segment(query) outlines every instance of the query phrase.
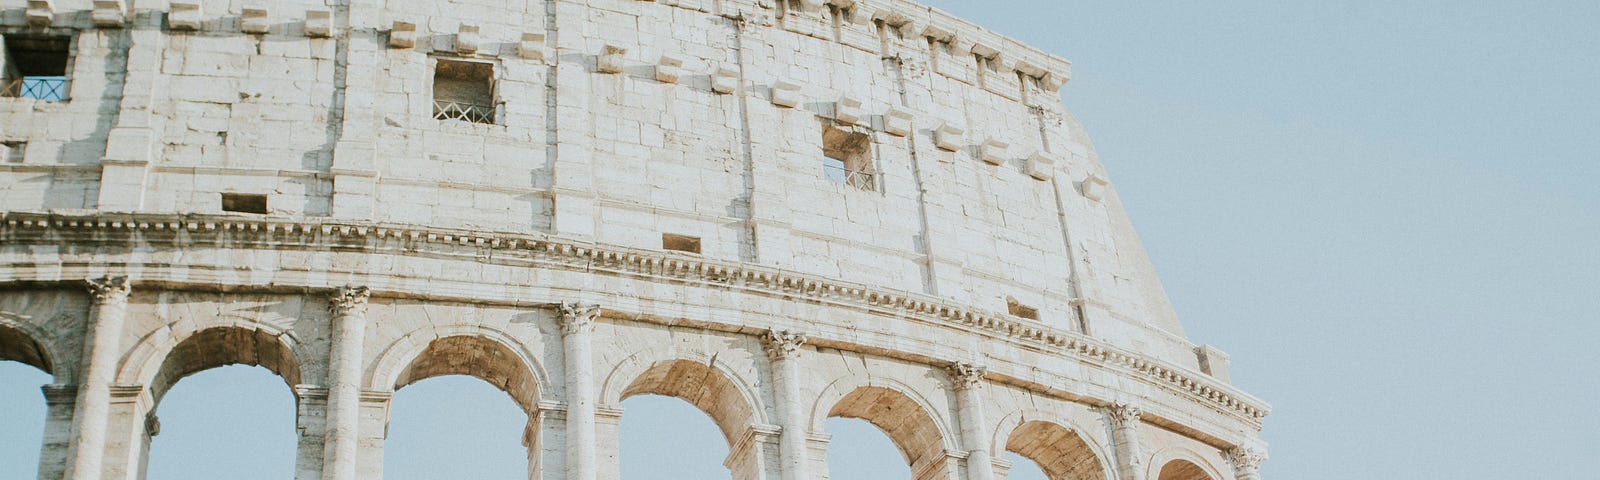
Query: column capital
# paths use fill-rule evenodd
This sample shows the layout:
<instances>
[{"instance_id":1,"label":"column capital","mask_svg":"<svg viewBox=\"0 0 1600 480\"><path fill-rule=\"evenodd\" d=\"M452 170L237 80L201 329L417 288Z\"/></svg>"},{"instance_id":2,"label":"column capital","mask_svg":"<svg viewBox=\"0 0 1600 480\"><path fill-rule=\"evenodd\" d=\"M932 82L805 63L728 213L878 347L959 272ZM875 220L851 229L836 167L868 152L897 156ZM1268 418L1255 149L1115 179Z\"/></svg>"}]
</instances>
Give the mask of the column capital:
<instances>
[{"instance_id":1,"label":"column capital","mask_svg":"<svg viewBox=\"0 0 1600 480\"><path fill-rule=\"evenodd\" d=\"M89 292L97 304L125 304L132 287L127 276L108 276L106 277L86 279Z\"/></svg>"},{"instance_id":2,"label":"column capital","mask_svg":"<svg viewBox=\"0 0 1600 480\"><path fill-rule=\"evenodd\" d=\"M1253 446L1238 446L1227 451L1227 455L1234 465L1236 473L1240 475L1247 474L1253 474L1257 472L1262 464L1269 458L1267 452L1264 448Z\"/></svg>"},{"instance_id":3,"label":"column capital","mask_svg":"<svg viewBox=\"0 0 1600 480\"><path fill-rule=\"evenodd\" d=\"M1119 428L1133 427L1137 425L1142 414L1142 408L1137 404L1125 401L1118 401L1107 407L1105 409L1112 422L1114 427Z\"/></svg>"},{"instance_id":4,"label":"column capital","mask_svg":"<svg viewBox=\"0 0 1600 480\"><path fill-rule=\"evenodd\" d=\"M805 343L807 336L804 332L770 329L759 337L763 348L772 362L783 359L794 359L798 357L799 347Z\"/></svg>"},{"instance_id":5,"label":"column capital","mask_svg":"<svg viewBox=\"0 0 1600 480\"><path fill-rule=\"evenodd\" d=\"M368 301L370 297L370 288L363 286L353 286L347 285L338 288L329 299L330 305L330 311L335 317L348 315L365 316L367 309Z\"/></svg>"},{"instance_id":6,"label":"column capital","mask_svg":"<svg viewBox=\"0 0 1600 480\"><path fill-rule=\"evenodd\" d=\"M969 362L954 362L946 366L946 370L950 377L953 390L962 391L976 388L980 386L984 375L988 369L984 366L976 365Z\"/></svg>"},{"instance_id":7,"label":"column capital","mask_svg":"<svg viewBox=\"0 0 1600 480\"><path fill-rule=\"evenodd\" d=\"M592 331L594 319L598 317L601 307L597 304L583 304L579 302L564 302L559 305L560 315L560 324L564 335L569 335L575 333L584 333Z\"/></svg>"}]
</instances>

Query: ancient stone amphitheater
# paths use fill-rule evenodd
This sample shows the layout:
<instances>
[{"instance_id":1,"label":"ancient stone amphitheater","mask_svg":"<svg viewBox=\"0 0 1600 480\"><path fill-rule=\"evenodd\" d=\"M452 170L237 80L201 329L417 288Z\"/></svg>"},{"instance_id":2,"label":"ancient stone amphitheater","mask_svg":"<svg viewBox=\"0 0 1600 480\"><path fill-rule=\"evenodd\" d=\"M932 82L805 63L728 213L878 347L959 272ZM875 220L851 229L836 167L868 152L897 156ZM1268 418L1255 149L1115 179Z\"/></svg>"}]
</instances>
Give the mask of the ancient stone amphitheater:
<instances>
[{"instance_id":1,"label":"ancient stone amphitheater","mask_svg":"<svg viewBox=\"0 0 1600 480\"><path fill-rule=\"evenodd\" d=\"M163 395L186 375L228 364L261 365L282 377L298 399L297 479L380 479L390 395L419 380L452 373L476 376L504 390L529 414L525 437L532 479L616 479L619 403L639 393L677 396L707 412L725 435L734 479L825 479L828 417L867 419L893 439L917 479L1004 479L1007 450L1036 461L1053 480L1254 480L1266 453L1257 436L1269 406L1228 384L1226 354L1188 341L1082 127L1059 103L1070 63L946 14L905 0L271 0L0 0L5 93L0 105L0 359L28 363L52 374L39 479L140 479Z\"/></svg>"}]
</instances>

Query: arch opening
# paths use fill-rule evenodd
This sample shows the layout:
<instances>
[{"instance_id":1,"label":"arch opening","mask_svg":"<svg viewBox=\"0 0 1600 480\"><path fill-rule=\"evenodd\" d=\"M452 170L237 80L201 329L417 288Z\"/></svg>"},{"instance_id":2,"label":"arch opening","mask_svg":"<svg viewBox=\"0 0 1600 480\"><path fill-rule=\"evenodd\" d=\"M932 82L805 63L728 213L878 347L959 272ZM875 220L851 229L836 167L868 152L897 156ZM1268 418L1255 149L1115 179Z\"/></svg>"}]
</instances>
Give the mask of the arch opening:
<instances>
[{"instance_id":1,"label":"arch opening","mask_svg":"<svg viewBox=\"0 0 1600 480\"><path fill-rule=\"evenodd\" d=\"M883 387L865 386L848 393L829 410L828 417L840 417L864 420L883 432L897 448L916 479L938 478L941 472L940 465L945 460L943 436L935 419L913 399L900 391Z\"/></svg>"},{"instance_id":2,"label":"arch opening","mask_svg":"<svg viewBox=\"0 0 1600 480\"><path fill-rule=\"evenodd\" d=\"M711 480L734 478L732 468L737 465L728 459L728 447L723 443L722 433L713 419L702 410L682 398L653 394L639 394L630 397L621 404L625 413L620 422L618 436L620 467L620 479L689 478Z\"/></svg>"},{"instance_id":3,"label":"arch opening","mask_svg":"<svg viewBox=\"0 0 1600 480\"><path fill-rule=\"evenodd\" d=\"M435 339L402 370L393 387L397 391L416 382L440 376L457 375L473 377L486 382L509 395L525 413L532 414L537 411L539 398L539 383L531 368L509 347L499 342L478 336L450 336Z\"/></svg>"},{"instance_id":4,"label":"arch opening","mask_svg":"<svg viewBox=\"0 0 1600 480\"><path fill-rule=\"evenodd\" d=\"M635 398L653 396L668 397L682 401L708 417L725 444L726 457L719 462L726 477L741 479L761 478L755 445L742 445L741 439L753 425L758 423L757 411L746 391L731 375L705 363L683 359L665 359L651 364L631 379L617 396L625 404L650 405L642 414L671 414L673 402L661 402ZM621 421L626 425L633 421L653 422L656 418L640 420L641 410L625 410ZM683 465L686 469L701 470L699 465ZM659 472L652 472L650 476L659 476ZM631 437L626 443L634 444ZM686 423L679 419L678 424Z\"/></svg>"},{"instance_id":5,"label":"arch opening","mask_svg":"<svg viewBox=\"0 0 1600 480\"><path fill-rule=\"evenodd\" d=\"M1194 463L1180 459L1176 459L1163 465L1158 475L1157 480L1215 480L1205 469Z\"/></svg>"},{"instance_id":6,"label":"arch opening","mask_svg":"<svg viewBox=\"0 0 1600 480\"><path fill-rule=\"evenodd\" d=\"M13 361L32 366L46 373L54 373L49 355L43 345L22 331L0 324L0 361Z\"/></svg>"},{"instance_id":7,"label":"arch opening","mask_svg":"<svg viewBox=\"0 0 1600 480\"><path fill-rule=\"evenodd\" d=\"M503 342L480 335L467 334L441 337L433 340L400 371L394 383L395 399L391 404L390 426L398 429L396 447L407 453L407 467L394 462L399 456L385 454L385 478L432 478L416 476L419 472L438 471L452 477L486 466L478 454L506 457L511 467L521 472L515 477L538 478L540 381L529 362ZM506 412L493 400L496 395L478 389L484 383L508 396L522 416ZM515 455L520 461L512 461L506 451L511 443L501 438L520 438L521 451ZM501 432L509 425L520 425L520 433L513 434ZM415 441L408 432L414 429L428 431ZM495 478L505 475L486 471L481 478ZM425 384L415 390L406 388L418 384Z\"/></svg>"},{"instance_id":8,"label":"arch opening","mask_svg":"<svg viewBox=\"0 0 1600 480\"><path fill-rule=\"evenodd\" d=\"M836 480L908 480L912 478L912 472L909 465L905 463L899 448L881 429L869 422L855 418L833 417L825 420L824 426L830 437L826 455L827 470L830 478Z\"/></svg>"},{"instance_id":9,"label":"arch opening","mask_svg":"<svg viewBox=\"0 0 1600 480\"><path fill-rule=\"evenodd\" d=\"M1016 454L1036 464L1049 480L1103 480L1107 479L1105 468L1091 447L1077 432L1056 423L1044 421L1027 421L1015 428L1008 438L1005 447L1006 451Z\"/></svg>"},{"instance_id":10,"label":"arch opening","mask_svg":"<svg viewBox=\"0 0 1600 480\"><path fill-rule=\"evenodd\" d=\"M300 365L291 348L282 337L264 331L237 327L217 327L198 331L180 342L168 352L149 387L155 404L159 405L162 398L179 380L206 370L231 365L260 366L278 376L293 390L293 386L301 383Z\"/></svg>"}]
</instances>

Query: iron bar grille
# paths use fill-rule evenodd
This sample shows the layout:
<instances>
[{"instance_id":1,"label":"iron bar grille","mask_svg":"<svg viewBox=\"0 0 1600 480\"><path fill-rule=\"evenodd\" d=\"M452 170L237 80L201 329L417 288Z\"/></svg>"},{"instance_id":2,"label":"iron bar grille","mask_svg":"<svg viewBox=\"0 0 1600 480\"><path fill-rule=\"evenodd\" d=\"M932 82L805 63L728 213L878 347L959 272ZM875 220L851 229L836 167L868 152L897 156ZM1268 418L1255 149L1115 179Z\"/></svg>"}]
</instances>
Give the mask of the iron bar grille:
<instances>
[{"instance_id":1,"label":"iron bar grille","mask_svg":"<svg viewBox=\"0 0 1600 480\"><path fill-rule=\"evenodd\" d=\"M434 118L438 120L455 121L462 121L475 123L494 124L495 107L491 105L485 105L470 103L434 100Z\"/></svg>"},{"instance_id":2,"label":"iron bar grille","mask_svg":"<svg viewBox=\"0 0 1600 480\"><path fill-rule=\"evenodd\" d=\"M11 80L0 86L0 97L27 98L53 102L59 102L66 99L66 77L39 77L24 77Z\"/></svg>"},{"instance_id":3,"label":"iron bar grille","mask_svg":"<svg viewBox=\"0 0 1600 480\"><path fill-rule=\"evenodd\" d=\"M825 176L832 182L845 184L863 190L875 190L875 173L865 170L854 170L847 168L844 162L829 158L823 165Z\"/></svg>"}]
</instances>

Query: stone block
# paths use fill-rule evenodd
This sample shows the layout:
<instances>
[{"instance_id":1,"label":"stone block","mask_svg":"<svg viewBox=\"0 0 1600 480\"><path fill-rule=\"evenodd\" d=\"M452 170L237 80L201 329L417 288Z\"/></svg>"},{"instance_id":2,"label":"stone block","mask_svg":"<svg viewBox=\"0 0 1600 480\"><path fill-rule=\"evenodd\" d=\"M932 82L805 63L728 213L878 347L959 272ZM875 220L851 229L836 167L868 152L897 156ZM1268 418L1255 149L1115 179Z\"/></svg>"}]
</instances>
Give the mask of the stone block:
<instances>
[{"instance_id":1,"label":"stone block","mask_svg":"<svg viewBox=\"0 0 1600 480\"><path fill-rule=\"evenodd\" d=\"M935 129L933 133L935 146L941 150L950 151L958 151L964 144L965 130L948 122Z\"/></svg>"},{"instance_id":2,"label":"stone block","mask_svg":"<svg viewBox=\"0 0 1600 480\"><path fill-rule=\"evenodd\" d=\"M625 59L628 49L613 45L606 45L598 57L597 62L597 71L601 73L614 74L618 74L622 73L625 65Z\"/></svg>"},{"instance_id":3,"label":"stone block","mask_svg":"<svg viewBox=\"0 0 1600 480\"><path fill-rule=\"evenodd\" d=\"M316 38L323 38L330 37L332 33L332 28L331 11L324 9L312 9L306 11L305 15L304 30L306 36Z\"/></svg>"},{"instance_id":4,"label":"stone block","mask_svg":"<svg viewBox=\"0 0 1600 480\"><path fill-rule=\"evenodd\" d=\"M242 9L241 18L241 30L246 33L255 34L264 34L268 32L270 28L269 12L266 6L247 6Z\"/></svg>"},{"instance_id":5,"label":"stone block","mask_svg":"<svg viewBox=\"0 0 1600 480\"><path fill-rule=\"evenodd\" d=\"M1030 155L1027 159L1025 167L1026 173L1030 176L1038 180L1048 180L1053 176L1055 165L1058 163L1053 155L1041 151Z\"/></svg>"},{"instance_id":6,"label":"stone block","mask_svg":"<svg viewBox=\"0 0 1600 480\"><path fill-rule=\"evenodd\" d=\"M201 3L197 0L173 0L169 3L170 9L167 19L169 28L175 30L200 30L203 12Z\"/></svg>"},{"instance_id":7,"label":"stone block","mask_svg":"<svg viewBox=\"0 0 1600 480\"><path fill-rule=\"evenodd\" d=\"M729 94L734 93L738 89L740 81L739 71L734 68L726 66L720 66L711 74L711 87L714 92L722 94Z\"/></svg>"},{"instance_id":8,"label":"stone block","mask_svg":"<svg viewBox=\"0 0 1600 480\"><path fill-rule=\"evenodd\" d=\"M841 123L855 125L860 124L864 117L861 101L849 96L843 96L835 103L834 114L834 119Z\"/></svg>"},{"instance_id":9,"label":"stone block","mask_svg":"<svg viewBox=\"0 0 1600 480\"><path fill-rule=\"evenodd\" d=\"M905 110L895 108L886 112L883 116L883 127L886 132L892 135L903 137L909 136L913 132L914 124L914 116L909 112Z\"/></svg>"},{"instance_id":10,"label":"stone block","mask_svg":"<svg viewBox=\"0 0 1600 480\"><path fill-rule=\"evenodd\" d=\"M980 158L985 162L994 165L1000 165L1006 162L1010 145L1006 142L995 139L989 139L982 144L980 148Z\"/></svg>"},{"instance_id":11,"label":"stone block","mask_svg":"<svg viewBox=\"0 0 1600 480\"><path fill-rule=\"evenodd\" d=\"M518 46L519 57L525 60L543 62L546 56L546 51L545 47L546 37L545 33L523 33Z\"/></svg>"},{"instance_id":12,"label":"stone block","mask_svg":"<svg viewBox=\"0 0 1600 480\"><path fill-rule=\"evenodd\" d=\"M475 54L479 51L481 42L480 31L480 27L476 25L463 24L458 27L458 31L455 37L455 51L460 54L467 55L471 55Z\"/></svg>"},{"instance_id":13,"label":"stone block","mask_svg":"<svg viewBox=\"0 0 1600 480\"><path fill-rule=\"evenodd\" d=\"M124 3L120 0L95 0L92 2L91 23L97 27L106 28L120 28L125 24L127 14Z\"/></svg>"},{"instance_id":14,"label":"stone block","mask_svg":"<svg viewBox=\"0 0 1600 480\"><path fill-rule=\"evenodd\" d=\"M414 48L416 43L418 33L416 23L397 21L393 22L389 35L388 44L390 48L407 49Z\"/></svg>"},{"instance_id":15,"label":"stone block","mask_svg":"<svg viewBox=\"0 0 1600 480\"><path fill-rule=\"evenodd\" d=\"M27 21L30 26L38 28L45 28L50 26L53 20L54 12L54 0L28 0L25 10L25 16Z\"/></svg>"},{"instance_id":16,"label":"stone block","mask_svg":"<svg viewBox=\"0 0 1600 480\"><path fill-rule=\"evenodd\" d=\"M794 108L802 101L801 88L799 84L786 80L778 80L771 86L771 102L775 105L787 108Z\"/></svg>"},{"instance_id":17,"label":"stone block","mask_svg":"<svg viewBox=\"0 0 1600 480\"><path fill-rule=\"evenodd\" d=\"M665 54L661 56L655 69L655 76L656 80L662 83L673 84L678 82L682 74L682 70L683 60L676 56Z\"/></svg>"},{"instance_id":18,"label":"stone block","mask_svg":"<svg viewBox=\"0 0 1600 480\"><path fill-rule=\"evenodd\" d=\"M1105 178L1095 174L1091 174L1080 183L1080 191L1083 196L1092 200L1098 201L1102 199L1109 183Z\"/></svg>"}]
</instances>

